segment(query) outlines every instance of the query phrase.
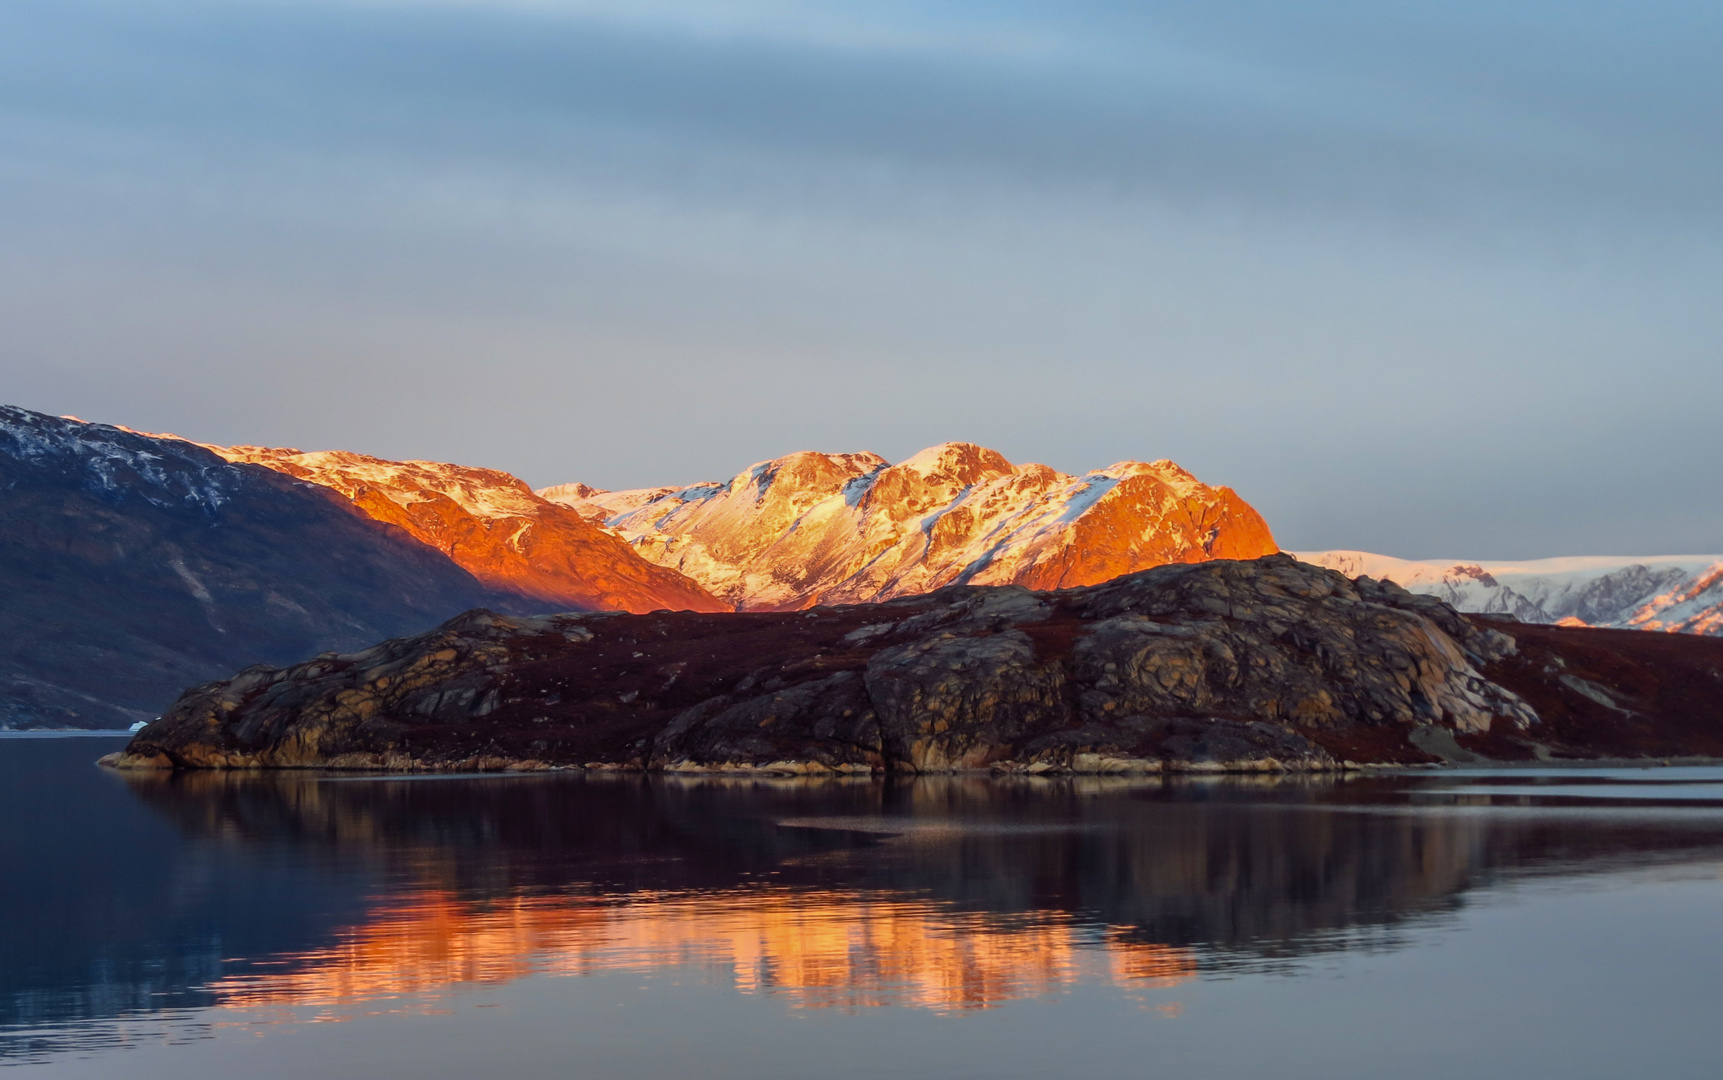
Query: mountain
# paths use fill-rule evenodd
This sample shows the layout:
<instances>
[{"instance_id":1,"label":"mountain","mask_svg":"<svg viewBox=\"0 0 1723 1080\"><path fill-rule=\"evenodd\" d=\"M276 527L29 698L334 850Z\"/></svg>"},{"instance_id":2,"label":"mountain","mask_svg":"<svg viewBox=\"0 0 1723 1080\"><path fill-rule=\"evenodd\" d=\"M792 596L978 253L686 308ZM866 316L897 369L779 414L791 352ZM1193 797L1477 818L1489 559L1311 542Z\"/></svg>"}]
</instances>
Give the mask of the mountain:
<instances>
[{"instance_id":1,"label":"mountain","mask_svg":"<svg viewBox=\"0 0 1723 1080\"><path fill-rule=\"evenodd\" d=\"M715 611L724 606L682 573L645 561L629 545L567 507L537 496L525 483L505 472L426 461L391 461L343 451L306 452L252 446L207 447L230 461L253 463L336 491L373 519L396 526L445 555L488 586L527 598L540 610L618 610L645 612L660 609Z\"/></svg>"},{"instance_id":2,"label":"mountain","mask_svg":"<svg viewBox=\"0 0 1723 1080\"><path fill-rule=\"evenodd\" d=\"M1723 636L1723 556L1573 557L1514 562L1488 562L1465 560L1408 560L1357 551L1293 552L1297 558L1356 577L1361 574L1394 582L1413 592L1439 597L1461 611L1508 615L1524 622L1668 631Z\"/></svg>"},{"instance_id":3,"label":"mountain","mask_svg":"<svg viewBox=\"0 0 1723 1080\"><path fill-rule=\"evenodd\" d=\"M803 452L756 464L726 483L608 492L570 483L538 492L619 533L647 560L681 571L738 610L794 610L816 605L869 602L926 592L950 584L1015 584L1046 590L1092 584L1148 567L1223 558L1250 558L1278 551L1264 519L1229 488L1210 488L1170 461L1125 462L1075 478L1042 465L1016 466L994 451L967 443L946 443L892 466L876 454Z\"/></svg>"},{"instance_id":4,"label":"mountain","mask_svg":"<svg viewBox=\"0 0 1723 1080\"><path fill-rule=\"evenodd\" d=\"M1723 641L1698 636L1494 623L1392 585L1277 556L1161 566L1095 585L1051 592L962 585L874 604L772 613L504 616L472 611L431 632L285 668L256 668L190 691L109 763L140 768L319 767L431 771L575 767L679 772L906 773L985 769L1003 773L1334 770L1358 763L1723 756Z\"/></svg>"},{"instance_id":5,"label":"mountain","mask_svg":"<svg viewBox=\"0 0 1723 1080\"><path fill-rule=\"evenodd\" d=\"M260 662L287 663L327 650L349 650L386 636L419 632L476 605L522 612L535 608L517 595L487 587L444 555L394 527L371 519L331 491L260 467L231 463L193 443L0 406L0 691L0 728L121 728L156 717L185 688Z\"/></svg>"}]
</instances>

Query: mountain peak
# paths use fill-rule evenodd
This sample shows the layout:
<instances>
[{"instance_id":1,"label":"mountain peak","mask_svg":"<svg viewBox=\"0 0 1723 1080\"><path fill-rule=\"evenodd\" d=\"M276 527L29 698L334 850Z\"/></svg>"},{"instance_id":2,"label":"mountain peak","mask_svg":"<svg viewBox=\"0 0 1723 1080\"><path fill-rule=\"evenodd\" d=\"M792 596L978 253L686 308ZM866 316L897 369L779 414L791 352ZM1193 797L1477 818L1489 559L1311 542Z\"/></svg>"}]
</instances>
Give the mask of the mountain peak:
<instances>
[{"instance_id":1,"label":"mountain peak","mask_svg":"<svg viewBox=\"0 0 1723 1080\"><path fill-rule=\"evenodd\" d=\"M963 484L973 484L983 479L1012 473L1016 469L1003 455L991 449L967 442L946 442L925 449L892 467L921 475L929 479L949 478Z\"/></svg>"},{"instance_id":2,"label":"mountain peak","mask_svg":"<svg viewBox=\"0 0 1723 1080\"><path fill-rule=\"evenodd\" d=\"M851 481L874 472L887 464L884 459L873 453L829 453L813 451L801 451L752 465L732 480L730 486L732 492L751 490L756 501L763 505L767 499L798 501L827 496L839 491Z\"/></svg>"},{"instance_id":3,"label":"mountain peak","mask_svg":"<svg viewBox=\"0 0 1723 1080\"><path fill-rule=\"evenodd\" d=\"M866 505L900 520L921 514L959 498L963 492L979 484L1015 474L1016 470L1004 456L995 451L969 443L951 442L928 448L899 463L881 470L864 499Z\"/></svg>"},{"instance_id":4,"label":"mountain peak","mask_svg":"<svg viewBox=\"0 0 1723 1080\"><path fill-rule=\"evenodd\" d=\"M535 490L536 495L549 501L560 503L565 505L609 493L604 489L599 489L583 483L572 482Z\"/></svg>"}]
</instances>

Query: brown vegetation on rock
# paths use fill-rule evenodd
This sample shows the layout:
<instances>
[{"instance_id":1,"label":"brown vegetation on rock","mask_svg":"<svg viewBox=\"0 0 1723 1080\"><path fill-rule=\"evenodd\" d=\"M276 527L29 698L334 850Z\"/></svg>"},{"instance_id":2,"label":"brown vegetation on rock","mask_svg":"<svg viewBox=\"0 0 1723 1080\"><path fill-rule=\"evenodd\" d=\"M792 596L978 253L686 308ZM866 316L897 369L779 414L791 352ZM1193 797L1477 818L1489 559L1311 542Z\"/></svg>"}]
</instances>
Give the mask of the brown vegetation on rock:
<instances>
[{"instance_id":1,"label":"brown vegetation on rock","mask_svg":"<svg viewBox=\"0 0 1723 1080\"><path fill-rule=\"evenodd\" d=\"M677 771L924 772L976 769L1030 773L1330 769L1349 762L1414 763L1473 753L1497 757L1628 755L1656 742L1656 753L1710 753L1723 713L1716 700L1674 719L1664 710L1706 700L1672 685L1723 679L1723 643L1688 638L1711 651L1697 658L1625 657L1581 632L1539 627L1527 652L1509 634L1397 587L1276 557L1160 567L1098 586L1039 593L1018 587L955 587L887 603L790 613L504 616L474 611L430 633L286 668L255 667L226 682L199 687L133 740L121 763L205 767L317 767L404 769L595 767ZM1600 696L1637 712L1641 727L1618 725L1613 741L1596 731ZM1633 672L1671 684L1656 693L1616 684L1611 655Z\"/></svg>"}]
</instances>

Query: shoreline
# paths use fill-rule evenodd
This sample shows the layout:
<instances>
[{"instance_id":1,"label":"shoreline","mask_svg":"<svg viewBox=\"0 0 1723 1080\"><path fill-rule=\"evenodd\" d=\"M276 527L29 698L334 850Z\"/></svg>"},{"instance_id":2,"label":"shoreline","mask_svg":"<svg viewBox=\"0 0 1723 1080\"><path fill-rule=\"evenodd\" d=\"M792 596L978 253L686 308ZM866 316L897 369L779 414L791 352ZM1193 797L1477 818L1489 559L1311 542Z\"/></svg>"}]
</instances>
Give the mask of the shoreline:
<instances>
[{"instance_id":1,"label":"shoreline","mask_svg":"<svg viewBox=\"0 0 1723 1080\"><path fill-rule=\"evenodd\" d=\"M119 772L150 774L269 774L322 772L384 777L428 777L451 776L484 777L562 774L704 778L717 777L870 781L927 777L1012 780L1111 777L1141 778L1346 777L1370 774L1481 772L1527 772L1685 768L1723 768L1723 758L1696 756L1653 759L1620 758L1414 763L1409 764L1344 762L1329 768L1271 767L1193 767L1192 763L1172 763L1160 768L1082 769L1063 768L1038 770L981 768L922 771L871 769L832 769L815 762L786 762L763 766L641 767L637 765L594 762L583 765L549 765L542 762L513 762L506 764L475 760L396 767L360 762L289 765L244 764L189 767L150 763L121 763L122 750L97 758L96 765Z\"/></svg>"},{"instance_id":2,"label":"shoreline","mask_svg":"<svg viewBox=\"0 0 1723 1080\"><path fill-rule=\"evenodd\" d=\"M22 729L20 730L0 730L0 739L29 739L77 737L124 737L129 739L136 733L123 729L101 730L79 729Z\"/></svg>"}]
</instances>

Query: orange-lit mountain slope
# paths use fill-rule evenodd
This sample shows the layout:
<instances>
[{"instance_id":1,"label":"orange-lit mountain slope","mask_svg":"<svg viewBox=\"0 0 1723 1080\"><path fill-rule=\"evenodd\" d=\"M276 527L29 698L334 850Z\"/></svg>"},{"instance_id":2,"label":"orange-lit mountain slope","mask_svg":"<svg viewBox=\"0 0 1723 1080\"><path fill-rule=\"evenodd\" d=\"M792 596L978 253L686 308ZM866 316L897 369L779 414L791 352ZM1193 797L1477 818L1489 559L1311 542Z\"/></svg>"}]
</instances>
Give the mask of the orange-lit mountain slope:
<instances>
[{"instance_id":1,"label":"orange-lit mountain slope","mask_svg":"<svg viewBox=\"0 0 1723 1080\"><path fill-rule=\"evenodd\" d=\"M605 493L576 483L543 489L539 494L622 533L647 560L682 572L734 607L761 610L789 610L820 604L865 602L924 592L951 584L1020 584L1042 590L1093 584L1151 566L1226 558L1252 558L1279 550L1263 518L1229 488L1207 486L1171 461L1124 462L1077 477L1038 464L1016 466L994 451L967 443L946 443L891 466L879 455L802 452L752 466L728 482Z\"/></svg>"},{"instance_id":2,"label":"orange-lit mountain slope","mask_svg":"<svg viewBox=\"0 0 1723 1080\"><path fill-rule=\"evenodd\" d=\"M525 483L505 472L424 461L390 461L343 451L312 452L250 446L208 447L229 461L257 464L340 492L372 518L401 527L418 540L442 552L485 584L523 595L552 609L606 609L645 612L660 609L715 611L725 607L681 572L643 560L627 543L565 507L536 496Z\"/></svg>"}]
</instances>

